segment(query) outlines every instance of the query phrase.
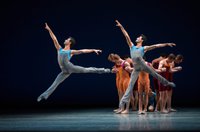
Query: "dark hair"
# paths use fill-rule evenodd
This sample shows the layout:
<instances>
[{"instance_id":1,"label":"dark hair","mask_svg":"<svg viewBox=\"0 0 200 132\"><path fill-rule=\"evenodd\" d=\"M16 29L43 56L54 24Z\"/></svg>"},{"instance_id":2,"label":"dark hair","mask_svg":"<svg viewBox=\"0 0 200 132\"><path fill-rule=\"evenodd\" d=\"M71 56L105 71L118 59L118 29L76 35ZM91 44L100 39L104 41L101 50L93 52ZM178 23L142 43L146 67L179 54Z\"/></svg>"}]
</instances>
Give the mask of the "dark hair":
<instances>
[{"instance_id":1,"label":"dark hair","mask_svg":"<svg viewBox=\"0 0 200 132\"><path fill-rule=\"evenodd\" d=\"M73 37L69 37L70 39L71 44L70 47L73 47L74 46L76 42L74 38Z\"/></svg>"},{"instance_id":2,"label":"dark hair","mask_svg":"<svg viewBox=\"0 0 200 132\"><path fill-rule=\"evenodd\" d=\"M175 57L179 60L183 60L183 55L179 54Z\"/></svg>"},{"instance_id":3,"label":"dark hair","mask_svg":"<svg viewBox=\"0 0 200 132\"><path fill-rule=\"evenodd\" d=\"M139 35L141 36L144 44L146 43L147 39L147 37L143 34Z\"/></svg>"},{"instance_id":4,"label":"dark hair","mask_svg":"<svg viewBox=\"0 0 200 132\"><path fill-rule=\"evenodd\" d=\"M166 58L167 56L167 54L165 53L161 53L160 56Z\"/></svg>"},{"instance_id":5,"label":"dark hair","mask_svg":"<svg viewBox=\"0 0 200 132\"><path fill-rule=\"evenodd\" d=\"M168 57L170 60L174 60L175 59L175 55L172 53L168 55Z\"/></svg>"}]
</instances>

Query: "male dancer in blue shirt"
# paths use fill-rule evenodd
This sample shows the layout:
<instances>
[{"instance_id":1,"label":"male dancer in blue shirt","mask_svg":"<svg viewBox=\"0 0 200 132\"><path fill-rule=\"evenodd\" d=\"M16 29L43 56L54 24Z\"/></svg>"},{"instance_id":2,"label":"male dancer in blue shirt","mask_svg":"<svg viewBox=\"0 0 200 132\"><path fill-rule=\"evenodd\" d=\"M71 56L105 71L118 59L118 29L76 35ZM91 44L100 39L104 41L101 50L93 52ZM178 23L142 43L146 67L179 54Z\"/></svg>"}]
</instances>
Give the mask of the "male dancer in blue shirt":
<instances>
[{"instance_id":1,"label":"male dancer in blue shirt","mask_svg":"<svg viewBox=\"0 0 200 132\"><path fill-rule=\"evenodd\" d=\"M116 20L117 25L121 30L125 37L129 47L130 47L130 51L131 57L134 63L134 70L131 75L131 79L128 88L127 88L125 93L120 101L118 111L116 111L116 113L120 113L124 110L125 106L126 103L129 102L130 96L134 87L136 81L138 77L140 71L144 71L150 74L151 75L155 78L159 80L159 82L166 86L176 87L174 86L176 85L172 82L170 82L157 73L156 72L156 71L152 69L152 68L145 64L145 62L143 59L143 57L146 52L154 49L163 47L168 46L172 47L176 45L174 43L170 43L156 44L149 46L142 46L142 44L146 41L146 37L143 34L138 37L135 42L136 42L136 45L134 45L125 29L124 28L119 22L120 21Z\"/></svg>"},{"instance_id":2,"label":"male dancer in blue shirt","mask_svg":"<svg viewBox=\"0 0 200 132\"><path fill-rule=\"evenodd\" d=\"M62 82L73 73L100 73L98 74L105 73L111 73L110 69L101 68L97 68L93 67L86 68L79 66L73 65L70 61L70 60L73 55L77 55L86 53L90 53L95 52L97 55L103 51L96 49L89 49L75 50L71 50L71 46L75 44L75 40L71 37L70 37L64 41L64 43L65 47L63 49L60 45L56 37L46 22L45 24L45 28L49 33L57 50L58 56L58 61L61 71L53 83L45 92L40 95L37 99L38 102L42 100L43 99L47 99L53 92L61 82Z\"/></svg>"}]
</instances>

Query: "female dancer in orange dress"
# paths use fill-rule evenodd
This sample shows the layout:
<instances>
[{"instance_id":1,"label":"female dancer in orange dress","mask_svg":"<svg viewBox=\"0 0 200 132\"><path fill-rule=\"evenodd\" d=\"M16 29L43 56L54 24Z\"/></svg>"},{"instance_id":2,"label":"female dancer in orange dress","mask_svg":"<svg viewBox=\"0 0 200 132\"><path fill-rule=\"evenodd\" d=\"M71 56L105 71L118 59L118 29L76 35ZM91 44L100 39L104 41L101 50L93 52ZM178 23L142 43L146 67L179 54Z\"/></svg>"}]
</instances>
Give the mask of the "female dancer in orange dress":
<instances>
[{"instance_id":1,"label":"female dancer in orange dress","mask_svg":"<svg viewBox=\"0 0 200 132\"><path fill-rule=\"evenodd\" d=\"M120 101L125 92L129 84L130 78L130 72L132 72L133 68L131 66L131 61L129 60L132 60L128 58L125 60L121 59L119 55L115 54L111 54L108 56L108 60L115 63L115 65L112 70L114 72L116 72L116 84L118 92L119 99ZM130 103L131 101L131 103L133 110L135 106L134 103L134 97L132 93L130 101L127 103L126 104L127 107L126 108L122 113L125 114L129 113L129 109ZM118 110L113 110L116 111Z\"/></svg>"}]
</instances>

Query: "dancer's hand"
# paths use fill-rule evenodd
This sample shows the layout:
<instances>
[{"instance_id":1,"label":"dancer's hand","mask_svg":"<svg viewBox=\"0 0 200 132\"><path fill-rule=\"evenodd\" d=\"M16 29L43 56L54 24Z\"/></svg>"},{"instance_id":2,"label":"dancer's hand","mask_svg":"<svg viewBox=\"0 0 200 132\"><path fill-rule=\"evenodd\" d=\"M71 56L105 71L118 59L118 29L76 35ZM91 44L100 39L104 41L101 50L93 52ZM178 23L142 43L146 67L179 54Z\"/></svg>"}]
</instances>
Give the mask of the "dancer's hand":
<instances>
[{"instance_id":1,"label":"dancer's hand","mask_svg":"<svg viewBox=\"0 0 200 132\"><path fill-rule=\"evenodd\" d=\"M45 29L49 30L50 29L47 23L45 23Z\"/></svg>"},{"instance_id":2,"label":"dancer's hand","mask_svg":"<svg viewBox=\"0 0 200 132\"><path fill-rule=\"evenodd\" d=\"M113 73L117 73L118 71L118 69L114 67L115 68L112 68L111 72Z\"/></svg>"},{"instance_id":3,"label":"dancer's hand","mask_svg":"<svg viewBox=\"0 0 200 132\"><path fill-rule=\"evenodd\" d=\"M166 68L162 68L161 70L162 72L166 72Z\"/></svg>"},{"instance_id":4,"label":"dancer's hand","mask_svg":"<svg viewBox=\"0 0 200 132\"><path fill-rule=\"evenodd\" d=\"M121 27L122 26L118 20L115 20L117 24L116 25L116 26Z\"/></svg>"},{"instance_id":5,"label":"dancer's hand","mask_svg":"<svg viewBox=\"0 0 200 132\"><path fill-rule=\"evenodd\" d=\"M176 44L174 43L168 43L167 45L171 47L176 46Z\"/></svg>"},{"instance_id":6,"label":"dancer's hand","mask_svg":"<svg viewBox=\"0 0 200 132\"><path fill-rule=\"evenodd\" d=\"M95 48L94 52L98 55L100 54L98 53L102 53L102 50L96 50Z\"/></svg>"}]
</instances>

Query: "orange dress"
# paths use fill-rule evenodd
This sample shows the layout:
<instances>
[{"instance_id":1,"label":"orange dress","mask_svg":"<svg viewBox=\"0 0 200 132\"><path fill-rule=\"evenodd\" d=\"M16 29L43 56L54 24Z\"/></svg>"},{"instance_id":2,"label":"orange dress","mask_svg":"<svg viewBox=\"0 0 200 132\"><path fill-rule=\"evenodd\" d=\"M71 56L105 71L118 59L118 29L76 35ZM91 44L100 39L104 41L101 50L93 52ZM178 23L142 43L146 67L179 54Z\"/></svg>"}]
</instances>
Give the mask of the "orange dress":
<instances>
[{"instance_id":1,"label":"orange dress","mask_svg":"<svg viewBox=\"0 0 200 132\"><path fill-rule=\"evenodd\" d=\"M148 93L149 92L150 84L149 74L146 72L142 71L139 73L138 82L138 92L141 93L143 92Z\"/></svg>"},{"instance_id":2,"label":"orange dress","mask_svg":"<svg viewBox=\"0 0 200 132\"><path fill-rule=\"evenodd\" d=\"M149 92L150 84L149 73L142 71L139 73L138 82L138 92L141 93L143 92L148 93Z\"/></svg>"},{"instance_id":3,"label":"orange dress","mask_svg":"<svg viewBox=\"0 0 200 132\"><path fill-rule=\"evenodd\" d=\"M126 90L128 87L130 80L130 73L126 71L124 66L125 60L121 65L119 69L118 68L119 72L118 70L119 74L119 79L120 77L119 82L119 90L121 90L123 94L124 94Z\"/></svg>"}]
</instances>

